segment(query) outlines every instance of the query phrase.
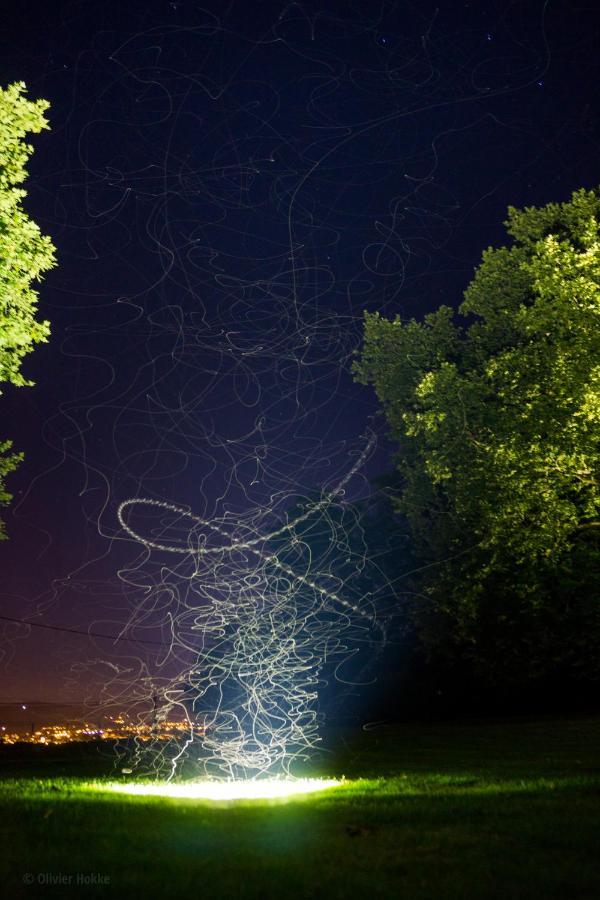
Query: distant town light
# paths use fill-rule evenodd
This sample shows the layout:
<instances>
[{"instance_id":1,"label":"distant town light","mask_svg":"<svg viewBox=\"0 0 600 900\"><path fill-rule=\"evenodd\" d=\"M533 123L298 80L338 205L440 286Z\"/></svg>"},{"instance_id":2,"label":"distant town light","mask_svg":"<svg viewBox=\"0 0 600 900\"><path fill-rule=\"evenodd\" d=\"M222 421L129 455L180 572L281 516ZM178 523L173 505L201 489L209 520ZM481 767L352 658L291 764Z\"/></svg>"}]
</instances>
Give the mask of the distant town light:
<instances>
[{"instance_id":1,"label":"distant town light","mask_svg":"<svg viewBox=\"0 0 600 900\"><path fill-rule=\"evenodd\" d=\"M187 721L174 720L157 723L152 726L148 724L135 724L122 718L120 722L115 721L105 728L100 728L89 723L44 725L36 730L11 731L5 726L0 726L0 742L5 744L22 743L40 743L41 735L45 738L44 743L48 745L95 740L109 741L129 739L134 736L139 740L165 742L176 741L189 734L190 727ZM197 734L202 733L198 729Z\"/></svg>"}]
</instances>

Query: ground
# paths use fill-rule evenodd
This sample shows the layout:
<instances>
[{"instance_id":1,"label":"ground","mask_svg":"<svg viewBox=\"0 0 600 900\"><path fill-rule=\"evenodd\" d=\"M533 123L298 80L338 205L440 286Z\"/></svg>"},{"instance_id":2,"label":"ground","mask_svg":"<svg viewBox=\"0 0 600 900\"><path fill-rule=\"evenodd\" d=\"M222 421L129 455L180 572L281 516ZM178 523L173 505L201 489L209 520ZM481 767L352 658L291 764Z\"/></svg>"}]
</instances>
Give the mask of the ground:
<instances>
[{"instance_id":1,"label":"ground","mask_svg":"<svg viewBox=\"0 0 600 900\"><path fill-rule=\"evenodd\" d=\"M110 760L94 751L38 750L26 758L12 750L0 753L0 834L3 895L10 898L51 897L180 898L205 896L219 900L238 898L406 898L412 900L451 898L501 898L505 900L600 897L600 717L574 719L545 719L434 725L381 725L337 740L338 751L320 764L320 774L346 776L348 782L340 788L294 800L217 805L198 801L123 796L106 791L107 782L131 777L110 772ZM62 874L63 884L48 883Z\"/></svg>"}]
</instances>

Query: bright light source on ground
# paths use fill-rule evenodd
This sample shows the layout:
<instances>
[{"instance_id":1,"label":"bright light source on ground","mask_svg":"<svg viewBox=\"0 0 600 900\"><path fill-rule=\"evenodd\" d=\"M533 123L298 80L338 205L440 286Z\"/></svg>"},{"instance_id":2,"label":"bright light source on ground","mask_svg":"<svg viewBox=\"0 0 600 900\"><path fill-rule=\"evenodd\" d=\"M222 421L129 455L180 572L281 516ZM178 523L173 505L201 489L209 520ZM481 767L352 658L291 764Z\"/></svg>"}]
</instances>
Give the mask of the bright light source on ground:
<instances>
[{"instance_id":1,"label":"bright light source on ground","mask_svg":"<svg viewBox=\"0 0 600 900\"><path fill-rule=\"evenodd\" d=\"M182 783L146 784L139 783L111 784L110 790L135 795L220 801L286 798L292 796L312 793L340 785L340 781L332 779L261 779L253 781L249 780L242 780L222 782L206 780L202 781Z\"/></svg>"}]
</instances>

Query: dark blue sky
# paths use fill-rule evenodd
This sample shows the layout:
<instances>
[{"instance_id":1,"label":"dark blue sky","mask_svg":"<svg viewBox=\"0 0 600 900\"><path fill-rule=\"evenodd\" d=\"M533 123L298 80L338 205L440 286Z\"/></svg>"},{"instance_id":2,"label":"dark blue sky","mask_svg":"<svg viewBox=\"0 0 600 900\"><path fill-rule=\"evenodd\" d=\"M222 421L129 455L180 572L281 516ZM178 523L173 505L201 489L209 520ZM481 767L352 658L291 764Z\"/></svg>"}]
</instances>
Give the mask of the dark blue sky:
<instances>
[{"instance_id":1,"label":"dark blue sky","mask_svg":"<svg viewBox=\"0 0 600 900\"><path fill-rule=\"evenodd\" d=\"M265 526L298 495L332 486L350 468L375 408L370 390L353 384L347 369L360 340L363 309L419 317L443 303L457 306L486 245L501 243L506 208L567 199L574 189L598 182L597 61L598 23L592 2L451 3L333 2L84 2L21 3L11 5L1 43L1 84L25 80L31 96L49 99L51 132L35 137L27 209L56 245L59 264L40 288L40 313L52 322L52 342L37 349L24 365L36 388L4 391L0 404L4 432L27 457L10 482L16 502L3 514L11 540L0 546L3 615L115 635L126 625L137 602L117 573L140 553L119 529L115 509L126 497L149 497L187 506L203 517L249 515ZM130 658L137 646L5 624L0 699L79 699L96 688L78 664L92 658ZM365 495L369 478L390 465L380 423L381 446L348 488L349 499ZM153 633L129 630L129 637L150 639Z\"/></svg>"}]
</instances>

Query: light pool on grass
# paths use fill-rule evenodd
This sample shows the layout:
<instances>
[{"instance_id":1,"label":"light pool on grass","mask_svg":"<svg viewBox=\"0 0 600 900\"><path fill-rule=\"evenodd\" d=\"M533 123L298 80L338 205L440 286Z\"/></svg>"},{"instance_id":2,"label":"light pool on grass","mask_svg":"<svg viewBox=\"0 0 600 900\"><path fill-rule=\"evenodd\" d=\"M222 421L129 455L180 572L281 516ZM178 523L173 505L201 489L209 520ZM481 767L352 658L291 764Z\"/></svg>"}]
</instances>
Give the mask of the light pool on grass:
<instances>
[{"instance_id":1,"label":"light pool on grass","mask_svg":"<svg viewBox=\"0 0 600 900\"><path fill-rule=\"evenodd\" d=\"M219 801L277 799L317 792L340 785L341 781L334 779L259 779L253 780L213 781L206 780L184 783L145 784L141 783L111 784L106 787L112 791L134 795Z\"/></svg>"}]
</instances>

